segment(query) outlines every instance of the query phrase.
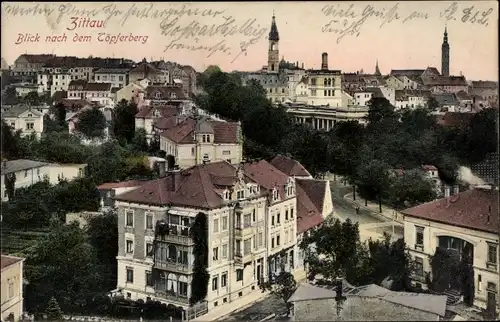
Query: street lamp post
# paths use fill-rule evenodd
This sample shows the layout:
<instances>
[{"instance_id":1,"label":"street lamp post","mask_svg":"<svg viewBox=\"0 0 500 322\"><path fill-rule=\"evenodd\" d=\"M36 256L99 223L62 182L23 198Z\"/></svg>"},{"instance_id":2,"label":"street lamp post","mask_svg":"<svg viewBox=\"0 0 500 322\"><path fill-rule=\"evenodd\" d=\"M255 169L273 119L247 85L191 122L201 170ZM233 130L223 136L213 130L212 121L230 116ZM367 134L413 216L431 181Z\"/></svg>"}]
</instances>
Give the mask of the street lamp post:
<instances>
[{"instance_id":1,"label":"street lamp post","mask_svg":"<svg viewBox=\"0 0 500 322\"><path fill-rule=\"evenodd\" d=\"M335 298L336 304L336 312L338 317L340 317L340 313L342 309L342 306L346 299L346 297L342 294L343 290L343 279L341 270L339 269L337 273L337 277L335 278L336 290L336 294Z\"/></svg>"}]
</instances>

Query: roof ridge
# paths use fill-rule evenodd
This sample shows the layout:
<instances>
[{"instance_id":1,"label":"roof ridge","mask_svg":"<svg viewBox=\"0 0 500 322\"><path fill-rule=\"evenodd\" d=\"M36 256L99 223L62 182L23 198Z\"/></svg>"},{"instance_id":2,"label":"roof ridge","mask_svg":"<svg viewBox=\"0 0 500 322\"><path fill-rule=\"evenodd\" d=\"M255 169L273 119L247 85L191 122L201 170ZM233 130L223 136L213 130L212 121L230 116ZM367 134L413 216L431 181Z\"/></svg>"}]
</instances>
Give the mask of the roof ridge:
<instances>
[{"instance_id":1,"label":"roof ridge","mask_svg":"<svg viewBox=\"0 0 500 322\"><path fill-rule=\"evenodd\" d=\"M205 203L211 207L212 205L208 202L208 198L206 192L206 188L204 180L203 180L201 168L202 167L204 167L204 165L203 165L200 167L197 167L198 175L200 179L200 184L202 188L202 191ZM204 170L203 174L204 175L206 175L206 173ZM211 182L211 178L209 178L210 180ZM205 170L207 169L203 169Z\"/></svg>"}]
</instances>

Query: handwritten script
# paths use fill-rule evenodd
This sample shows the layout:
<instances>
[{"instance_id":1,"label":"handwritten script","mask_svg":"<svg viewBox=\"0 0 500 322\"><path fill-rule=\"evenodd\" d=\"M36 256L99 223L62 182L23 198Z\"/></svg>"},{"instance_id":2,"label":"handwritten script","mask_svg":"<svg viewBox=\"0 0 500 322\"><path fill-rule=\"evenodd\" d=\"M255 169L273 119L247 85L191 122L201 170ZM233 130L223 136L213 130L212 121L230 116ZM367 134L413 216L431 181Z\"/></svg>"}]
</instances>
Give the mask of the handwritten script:
<instances>
[{"instance_id":1,"label":"handwritten script","mask_svg":"<svg viewBox=\"0 0 500 322\"><path fill-rule=\"evenodd\" d=\"M265 37L268 28L261 25L255 18L242 17L235 17L227 13L225 9L208 9L190 4L181 4L133 3L125 5L110 4L96 5L92 7L69 3L57 4L36 3L32 5L20 4L7 4L3 6L3 14L14 17L31 16L43 16L50 26L64 24L66 30L78 30L91 27L104 28L112 25L120 27L131 26L152 21L158 21L159 33L165 40L164 51L182 50L206 52L208 58L217 53L231 56L233 62L242 55L246 55L251 46L255 45ZM127 36L110 34L108 44L137 38L144 44L148 36L140 36L133 34L123 33ZM71 39L90 41L91 36L76 33ZM23 34L22 42L31 39L35 40L41 38L37 35ZM52 37L52 39L67 39L66 34ZM20 43L21 33L16 41Z\"/></svg>"},{"instance_id":2,"label":"handwritten script","mask_svg":"<svg viewBox=\"0 0 500 322\"><path fill-rule=\"evenodd\" d=\"M474 5L470 6L459 5L456 1L440 12L413 11L409 13L402 13L400 2L387 6L379 6L374 4L370 4L363 7L356 6L353 4L327 4L321 9L321 13L329 19L327 23L322 25L321 30L324 33L332 33L336 35L336 42L339 43L346 37L358 37L362 31L362 27L368 22L374 22L380 28L392 23L398 23L403 24L419 20L426 20L432 18L444 19L446 21L457 21L465 24L482 26L487 27L494 8L480 9Z\"/></svg>"}]
</instances>

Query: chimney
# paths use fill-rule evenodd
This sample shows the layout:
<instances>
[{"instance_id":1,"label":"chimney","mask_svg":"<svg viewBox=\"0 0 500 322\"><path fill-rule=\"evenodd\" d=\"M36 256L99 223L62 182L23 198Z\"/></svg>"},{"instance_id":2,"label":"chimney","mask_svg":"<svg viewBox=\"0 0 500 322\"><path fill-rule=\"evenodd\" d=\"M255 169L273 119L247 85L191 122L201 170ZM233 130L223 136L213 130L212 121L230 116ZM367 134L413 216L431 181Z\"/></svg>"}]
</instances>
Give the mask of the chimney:
<instances>
[{"instance_id":1,"label":"chimney","mask_svg":"<svg viewBox=\"0 0 500 322\"><path fill-rule=\"evenodd\" d=\"M160 178L161 178L165 177L166 173L166 162L164 161L157 161L156 163L158 166L158 173Z\"/></svg>"},{"instance_id":2,"label":"chimney","mask_svg":"<svg viewBox=\"0 0 500 322\"><path fill-rule=\"evenodd\" d=\"M321 69L324 70L328 70L328 53L324 52L323 54L322 52L322 60Z\"/></svg>"},{"instance_id":3,"label":"chimney","mask_svg":"<svg viewBox=\"0 0 500 322\"><path fill-rule=\"evenodd\" d=\"M302 63L302 67L300 68L304 69L304 63Z\"/></svg>"},{"instance_id":4,"label":"chimney","mask_svg":"<svg viewBox=\"0 0 500 322\"><path fill-rule=\"evenodd\" d=\"M175 165L171 171L169 171L169 172L171 176L171 191L175 191L179 188L181 179L180 176L181 176L181 172L178 166L179 165Z\"/></svg>"},{"instance_id":5,"label":"chimney","mask_svg":"<svg viewBox=\"0 0 500 322\"><path fill-rule=\"evenodd\" d=\"M455 185L453 188L453 195L455 195L459 194L459 185Z\"/></svg>"}]
</instances>

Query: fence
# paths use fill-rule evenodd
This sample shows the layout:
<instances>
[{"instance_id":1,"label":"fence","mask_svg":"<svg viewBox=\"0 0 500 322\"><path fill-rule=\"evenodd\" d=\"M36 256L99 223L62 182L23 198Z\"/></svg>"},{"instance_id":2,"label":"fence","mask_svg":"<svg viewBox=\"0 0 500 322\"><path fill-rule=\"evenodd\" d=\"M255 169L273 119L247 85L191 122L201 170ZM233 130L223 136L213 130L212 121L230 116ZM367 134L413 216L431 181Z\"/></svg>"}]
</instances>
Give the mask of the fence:
<instances>
[{"instance_id":1,"label":"fence","mask_svg":"<svg viewBox=\"0 0 500 322\"><path fill-rule=\"evenodd\" d=\"M185 320L191 320L196 318L207 313L208 311L208 303L205 301L196 304L189 308L185 311Z\"/></svg>"}]
</instances>

